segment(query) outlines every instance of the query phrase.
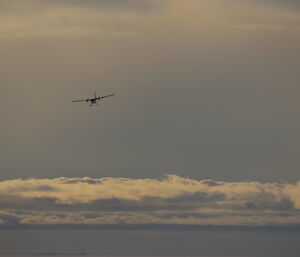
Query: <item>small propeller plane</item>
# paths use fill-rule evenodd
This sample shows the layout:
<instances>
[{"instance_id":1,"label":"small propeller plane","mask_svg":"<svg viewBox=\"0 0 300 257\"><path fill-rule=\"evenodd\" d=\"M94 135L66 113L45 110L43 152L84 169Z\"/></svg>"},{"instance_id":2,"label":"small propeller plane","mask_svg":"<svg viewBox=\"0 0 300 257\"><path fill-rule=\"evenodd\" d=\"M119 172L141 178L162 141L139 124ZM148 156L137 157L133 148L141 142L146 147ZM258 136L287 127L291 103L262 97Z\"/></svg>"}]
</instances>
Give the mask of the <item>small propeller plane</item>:
<instances>
[{"instance_id":1,"label":"small propeller plane","mask_svg":"<svg viewBox=\"0 0 300 257\"><path fill-rule=\"evenodd\" d=\"M89 106L93 106L94 104L99 105L98 101L100 101L105 98L110 97L115 95L113 94L102 96L97 97L96 94L96 92L94 92L94 97L92 98L83 99L79 100L74 100L71 102L88 102L90 103Z\"/></svg>"}]
</instances>

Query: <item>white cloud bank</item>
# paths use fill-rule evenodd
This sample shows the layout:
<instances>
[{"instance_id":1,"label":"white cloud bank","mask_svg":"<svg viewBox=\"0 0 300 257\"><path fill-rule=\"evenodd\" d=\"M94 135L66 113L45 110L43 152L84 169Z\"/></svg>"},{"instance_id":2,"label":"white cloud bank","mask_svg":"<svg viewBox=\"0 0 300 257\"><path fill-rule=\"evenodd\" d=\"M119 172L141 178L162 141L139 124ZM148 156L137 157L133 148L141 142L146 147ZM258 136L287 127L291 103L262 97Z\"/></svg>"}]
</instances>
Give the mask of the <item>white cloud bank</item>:
<instances>
[{"instance_id":1,"label":"white cloud bank","mask_svg":"<svg viewBox=\"0 0 300 257\"><path fill-rule=\"evenodd\" d=\"M236 182L228 182L209 180L198 180L180 177L175 175L169 175L162 179L98 178L69 178L13 180L0 181L0 223L5 224L148 224L194 224L227 225L268 225L272 224L283 225L300 224L300 182L293 184L284 183Z\"/></svg>"}]
</instances>

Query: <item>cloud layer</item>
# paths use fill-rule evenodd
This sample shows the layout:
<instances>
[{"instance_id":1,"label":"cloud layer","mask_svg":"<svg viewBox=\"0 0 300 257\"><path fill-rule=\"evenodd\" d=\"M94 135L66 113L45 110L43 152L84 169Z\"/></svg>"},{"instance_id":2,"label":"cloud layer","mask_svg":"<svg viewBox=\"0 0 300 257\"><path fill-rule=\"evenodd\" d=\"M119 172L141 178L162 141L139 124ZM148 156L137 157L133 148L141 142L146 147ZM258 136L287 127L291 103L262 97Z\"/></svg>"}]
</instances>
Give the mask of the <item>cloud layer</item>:
<instances>
[{"instance_id":1,"label":"cloud layer","mask_svg":"<svg viewBox=\"0 0 300 257\"><path fill-rule=\"evenodd\" d=\"M198 180L180 177L175 175L169 175L161 179L99 178L68 178L13 180L0 181L0 224L7 224L186 224L241 225L300 224L300 183L292 184L287 184L251 182L228 182L209 180Z\"/></svg>"},{"instance_id":2,"label":"cloud layer","mask_svg":"<svg viewBox=\"0 0 300 257\"><path fill-rule=\"evenodd\" d=\"M142 1L130 0L121 1L117 0L109 1L105 0L97 1L93 0L83 1L61 1L35 0L23 1L21 0L11 1L4 0L0 2L0 38L62 38L109 37L133 37L137 31L137 23L141 22L141 16L151 12L161 5L156 1L150 1L146 0Z\"/></svg>"},{"instance_id":3,"label":"cloud layer","mask_svg":"<svg viewBox=\"0 0 300 257\"><path fill-rule=\"evenodd\" d=\"M242 1L230 0L224 5L223 1L218 0L210 1L206 0L200 1L191 0L188 5L177 0L144 0L140 1L132 0L114 0L110 1L106 0L97 1L93 0L83 1L67 1L31 0L27 1L19 0L12 1L2 0L0 4L0 38L73 38L98 37L102 38L119 37L134 37L152 33L152 29L161 30L168 24L174 24L175 28L186 25L192 31L211 29L219 31L226 29L236 28L244 30L264 30L277 29L298 31L299 23L299 4L294 1L255 1Z\"/></svg>"}]
</instances>

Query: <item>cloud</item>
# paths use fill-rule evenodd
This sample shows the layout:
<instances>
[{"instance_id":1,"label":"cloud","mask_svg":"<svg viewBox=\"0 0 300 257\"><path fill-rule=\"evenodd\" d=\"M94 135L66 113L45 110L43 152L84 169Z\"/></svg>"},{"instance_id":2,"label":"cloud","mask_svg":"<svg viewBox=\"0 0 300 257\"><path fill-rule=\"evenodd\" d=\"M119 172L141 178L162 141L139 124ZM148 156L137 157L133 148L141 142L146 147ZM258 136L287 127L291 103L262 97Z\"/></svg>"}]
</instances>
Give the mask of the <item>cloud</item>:
<instances>
[{"instance_id":1,"label":"cloud","mask_svg":"<svg viewBox=\"0 0 300 257\"><path fill-rule=\"evenodd\" d=\"M13 225L19 224L20 220L20 218L16 215L8 212L2 211L0 211L0 224L4 224Z\"/></svg>"},{"instance_id":2,"label":"cloud","mask_svg":"<svg viewBox=\"0 0 300 257\"><path fill-rule=\"evenodd\" d=\"M96 179L87 177L81 178L29 179L4 180L0 182L0 208L5 212L0 215L2 223L9 224L13 223L32 224L162 224L210 224L237 225L250 224L254 225L269 224L300 224L300 183L294 184L262 183L253 181L245 182L230 182L207 180L198 180L171 175L159 179L103 178Z\"/></svg>"},{"instance_id":3,"label":"cloud","mask_svg":"<svg viewBox=\"0 0 300 257\"><path fill-rule=\"evenodd\" d=\"M256 0L255 2L258 4L264 4L270 6L277 6L283 8L281 7L292 8L299 8L300 6L300 2L297 0L275 0L271 1L267 0Z\"/></svg>"},{"instance_id":4,"label":"cloud","mask_svg":"<svg viewBox=\"0 0 300 257\"><path fill-rule=\"evenodd\" d=\"M119 10L121 9L131 11L138 11L145 12L150 10L154 8L160 2L164 2L165 0L160 1L156 0L83 0L85 1L79 0L29 0L23 1L25 0L18 0L12 1L6 0L2 0L0 4L2 13L6 11L7 12L20 11L25 11L33 10L31 11L42 10L51 7L75 7L106 8Z\"/></svg>"},{"instance_id":5,"label":"cloud","mask_svg":"<svg viewBox=\"0 0 300 257\"><path fill-rule=\"evenodd\" d=\"M192 0L188 3L176 0L104 0L70 1L64 0L60 1L42 0L17 1L1 0L0 5L0 38L84 38L88 37L99 38L133 38L143 35L150 35L154 32L162 31L170 33L178 32L179 28L184 27L193 34L197 34L199 30L210 30L214 28L218 33L231 28L236 28L246 30L298 29L300 23L298 10L296 1L259 1L247 1L228 0L224 6L224 1L217 0L211 1L206 0L200 1Z\"/></svg>"},{"instance_id":6,"label":"cloud","mask_svg":"<svg viewBox=\"0 0 300 257\"><path fill-rule=\"evenodd\" d=\"M4 0L0 2L0 38L64 38L101 37L133 37L136 32L136 28L142 20L142 16L155 11L161 6L161 2L154 0L145 0L141 1L133 0L104 0L70 1L64 0L60 1L42 0L33 0L25 1L21 0L13 1Z\"/></svg>"}]
</instances>

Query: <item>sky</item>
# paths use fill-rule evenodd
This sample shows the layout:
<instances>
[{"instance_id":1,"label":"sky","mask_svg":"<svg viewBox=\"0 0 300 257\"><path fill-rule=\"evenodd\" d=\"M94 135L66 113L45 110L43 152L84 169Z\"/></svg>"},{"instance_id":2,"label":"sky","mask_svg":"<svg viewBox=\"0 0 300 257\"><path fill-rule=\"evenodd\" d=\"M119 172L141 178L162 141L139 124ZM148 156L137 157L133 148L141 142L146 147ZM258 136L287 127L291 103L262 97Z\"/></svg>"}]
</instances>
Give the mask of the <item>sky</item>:
<instances>
[{"instance_id":1,"label":"sky","mask_svg":"<svg viewBox=\"0 0 300 257\"><path fill-rule=\"evenodd\" d=\"M300 15L300 1L288 0L89 0L0 0L0 114L1 122L0 145L0 221L1 225L36 224L180 224L203 225L300 225L300 194L299 174L300 122L299 115ZM116 94L104 100L99 107L93 108L81 103L72 103L72 100L91 97L94 91L99 95Z\"/></svg>"}]
</instances>

